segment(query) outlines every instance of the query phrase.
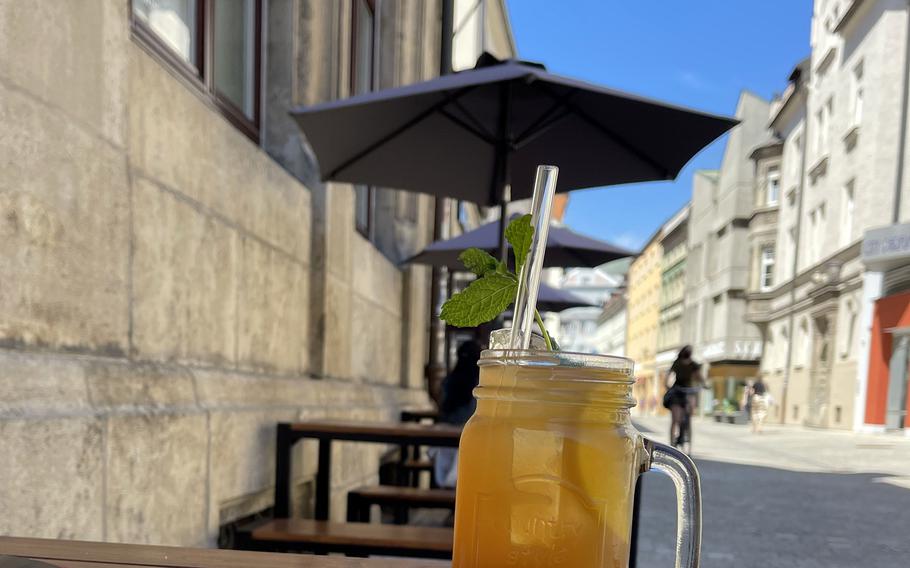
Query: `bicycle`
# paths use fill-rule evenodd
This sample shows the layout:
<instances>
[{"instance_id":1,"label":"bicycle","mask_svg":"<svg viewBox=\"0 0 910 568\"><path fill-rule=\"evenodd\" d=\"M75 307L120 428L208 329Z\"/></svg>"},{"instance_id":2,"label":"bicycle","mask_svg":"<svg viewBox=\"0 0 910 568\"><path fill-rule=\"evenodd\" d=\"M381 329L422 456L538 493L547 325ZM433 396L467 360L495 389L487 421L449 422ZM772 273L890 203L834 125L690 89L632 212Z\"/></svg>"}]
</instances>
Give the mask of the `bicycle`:
<instances>
[{"instance_id":1,"label":"bicycle","mask_svg":"<svg viewBox=\"0 0 910 568\"><path fill-rule=\"evenodd\" d=\"M693 400L693 395L696 395L705 387L701 386L695 386L693 387L675 387L685 398L685 404L683 407L683 414L678 424L678 433L674 439L674 430L677 425L675 420L671 418L670 441L672 446L688 454L691 450L692 436L691 418L698 401Z\"/></svg>"}]
</instances>

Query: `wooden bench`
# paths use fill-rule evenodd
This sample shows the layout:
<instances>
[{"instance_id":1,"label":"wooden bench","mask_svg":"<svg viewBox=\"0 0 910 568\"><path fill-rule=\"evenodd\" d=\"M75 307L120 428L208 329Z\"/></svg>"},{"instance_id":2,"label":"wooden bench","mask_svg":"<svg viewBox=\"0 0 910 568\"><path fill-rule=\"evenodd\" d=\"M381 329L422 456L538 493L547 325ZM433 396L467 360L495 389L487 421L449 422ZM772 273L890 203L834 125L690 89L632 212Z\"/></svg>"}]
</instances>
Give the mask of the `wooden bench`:
<instances>
[{"instance_id":1,"label":"wooden bench","mask_svg":"<svg viewBox=\"0 0 910 568\"><path fill-rule=\"evenodd\" d=\"M455 491L448 489L422 489L418 488L380 485L362 487L348 492L347 505L347 520L351 522L370 522L370 509L371 505L389 506L395 508L395 523L400 524L408 523L408 513L411 508L438 508L455 510Z\"/></svg>"},{"instance_id":2,"label":"wooden bench","mask_svg":"<svg viewBox=\"0 0 910 568\"><path fill-rule=\"evenodd\" d=\"M400 485L404 485L416 488L420 486L420 476L421 472L428 472L430 476L430 483L431 487L435 487L434 470L434 461L429 458L407 458L400 463L399 467L401 471L400 480Z\"/></svg>"},{"instance_id":3,"label":"wooden bench","mask_svg":"<svg viewBox=\"0 0 910 568\"><path fill-rule=\"evenodd\" d=\"M276 435L276 456L273 518L258 521L237 527L235 542L237 547L258 550L293 550L320 553L337 552L362 556L374 554L418 557L451 558L452 530L443 528L359 523L332 523L328 521L329 515L332 443L336 441L374 443L401 446L435 446L457 448L462 429L450 425L353 423L332 421L308 421L295 423L278 423ZM293 447L305 439L318 440L314 504L314 520L290 519L290 494Z\"/></svg>"},{"instance_id":4,"label":"wooden bench","mask_svg":"<svg viewBox=\"0 0 910 568\"><path fill-rule=\"evenodd\" d=\"M310 421L294 423L278 423L276 437L276 471L274 501L274 518L289 518L290 510L291 456L294 445L304 439L319 440L315 497L315 517L319 520L329 520L329 486L331 462L331 446L334 441L377 443L404 446L425 446L458 447L461 429L450 425L395 424L352 423L329 421Z\"/></svg>"},{"instance_id":5,"label":"wooden bench","mask_svg":"<svg viewBox=\"0 0 910 568\"><path fill-rule=\"evenodd\" d=\"M361 523L340 523L303 519L269 519L257 521L238 529L238 539L244 549L261 550L302 551L319 554L340 553L357 556L384 555L450 559L452 555L453 531L447 528L389 525Z\"/></svg>"}]
</instances>

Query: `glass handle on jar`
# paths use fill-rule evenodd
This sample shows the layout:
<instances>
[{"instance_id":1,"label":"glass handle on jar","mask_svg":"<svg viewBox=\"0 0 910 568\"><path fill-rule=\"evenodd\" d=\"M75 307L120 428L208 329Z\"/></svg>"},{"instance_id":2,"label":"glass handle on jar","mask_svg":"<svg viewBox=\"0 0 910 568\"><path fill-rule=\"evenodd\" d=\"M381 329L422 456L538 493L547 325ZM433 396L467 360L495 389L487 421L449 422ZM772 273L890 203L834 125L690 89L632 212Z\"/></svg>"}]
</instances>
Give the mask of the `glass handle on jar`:
<instances>
[{"instance_id":1,"label":"glass handle on jar","mask_svg":"<svg viewBox=\"0 0 910 568\"><path fill-rule=\"evenodd\" d=\"M649 457L649 467L662 472L671 478L676 488L677 502L677 527L676 568L698 568L700 564L702 518L701 507L701 494L699 474L693 461L683 452L666 445L645 439L645 448Z\"/></svg>"}]
</instances>

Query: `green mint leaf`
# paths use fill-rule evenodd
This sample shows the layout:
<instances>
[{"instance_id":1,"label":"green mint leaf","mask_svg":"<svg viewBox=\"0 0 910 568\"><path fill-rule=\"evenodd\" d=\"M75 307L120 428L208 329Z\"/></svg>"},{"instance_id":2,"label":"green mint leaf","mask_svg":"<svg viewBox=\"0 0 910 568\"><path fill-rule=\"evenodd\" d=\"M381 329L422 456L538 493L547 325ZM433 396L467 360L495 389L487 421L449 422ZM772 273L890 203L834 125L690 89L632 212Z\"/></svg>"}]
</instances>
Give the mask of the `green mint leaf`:
<instances>
[{"instance_id":1,"label":"green mint leaf","mask_svg":"<svg viewBox=\"0 0 910 568\"><path fill-rule=\"evenodd\" d=\"M477 248L468 248L459 255L459 259L465 267L479 277L484 277L487 273L496 271L500 263L492 256L485 251Z\"/></svg>"},{"instance_id":2,"label":"green mint leaf","mask_svg":"<svg viewBox=\"0 0 910 568\"><path fill-rule=\"evenodd\" d=\"M517 276L510 271L505 263L500 261L497 261L495 272L500 275L513 279L517 282Z\"/></svg>"},{"instance_id":3,"label":"green mint leaf","mask_svg":"<svg viewBox=\"0 0 910 568\"><path fill-rule=\"evenodd\" d=\"M520 274L522 268L530 251L534 230L531 224L531 215L524 215L511 221L505 231L505 237L512 247L515 258L515 273Z\"/></svg>"},{"instance_id":4,"label":"green mint leaf","mask_svg":"<svg viewBox=\"0 0 910 568\"><path fill-rule=\"evenodd\" d=\"M452 325L460 327L473 327L492 320L505 310L515 299L517 283L514 278L495 271L474 281L463 291L454 295L443 305L440 315L441 319Z\"/></svg>"}]
</instances>

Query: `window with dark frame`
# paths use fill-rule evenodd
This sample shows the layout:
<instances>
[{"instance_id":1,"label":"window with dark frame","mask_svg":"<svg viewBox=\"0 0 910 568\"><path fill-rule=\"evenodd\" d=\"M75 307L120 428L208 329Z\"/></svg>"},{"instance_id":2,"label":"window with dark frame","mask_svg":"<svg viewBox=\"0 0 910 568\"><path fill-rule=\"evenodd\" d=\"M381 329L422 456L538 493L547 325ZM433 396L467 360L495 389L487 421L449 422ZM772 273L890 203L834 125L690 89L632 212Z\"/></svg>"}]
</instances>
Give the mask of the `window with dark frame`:
<instances>
[{"instance_id":1,"label":"window with dark frame","mask_svg":"<svg viewBox=\"0 0 910 568\"><path fill-rule=\"evenodd\" d=\"M760 283L760 290L764 292L769 290L773 287L774 281L775 255L775 246L772 244L766 244L760 248L760 268L759 273Z\"/></svg>"},{"instance_id":2,"label":"window with dark frame","mask_svg":"<svg viewBox=\"0 0 910 568\"><path fill-rule=\"evenodd\" d=\"M352 5L350 74L350 95L368 93L374 89L375 39L375 16L373 0L353 0ZM368 239L372 239L375 211L375 187L364 185L355 185L355 229Z\"/></svg>"},{"instance_id":3,"label":"window with dark frame","mask_svg":"<svg viewBox=\"0 0 910 568\"><path fill-rule=\"evenodd\" d=\"M258 141L260 122L260 101L262 0L130 0L133 37L142 45L177 73L202 95L232 123L252 139Z\"/></svg>"}]
</instances>

